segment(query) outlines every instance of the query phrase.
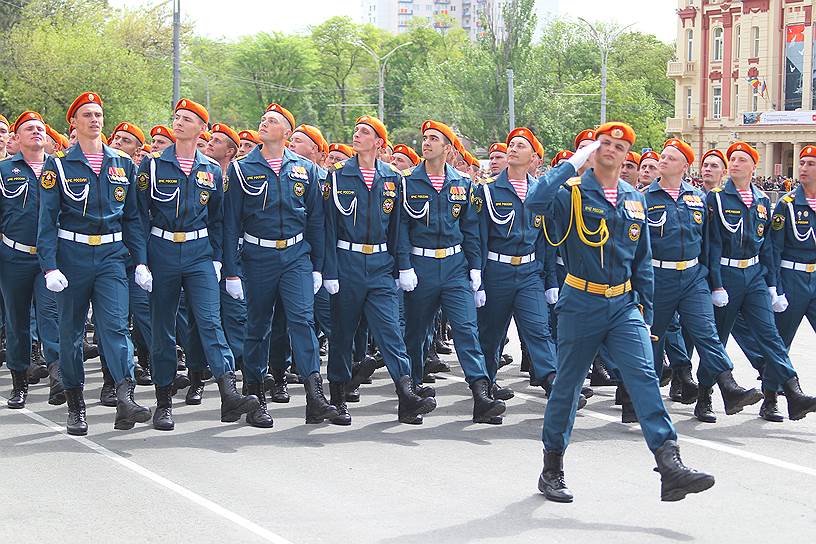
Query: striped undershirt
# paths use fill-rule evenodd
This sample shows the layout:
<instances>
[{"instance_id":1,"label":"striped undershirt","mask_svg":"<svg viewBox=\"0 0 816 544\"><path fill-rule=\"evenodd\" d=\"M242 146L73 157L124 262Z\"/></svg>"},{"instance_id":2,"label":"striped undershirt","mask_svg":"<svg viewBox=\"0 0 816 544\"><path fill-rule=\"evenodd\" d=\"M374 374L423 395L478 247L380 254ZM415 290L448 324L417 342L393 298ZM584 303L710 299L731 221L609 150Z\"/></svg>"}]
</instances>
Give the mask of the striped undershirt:
<instances>
[{"instance_id":1,"label":"striped undershirt","mask_svg":"<svg viewBox=\"0 0 816 544\"><path fill-rule=\"evenodd\" d=\"M177 160L182 171L185 175L189 176L192 170L195 159L189 159L176 156Z\"/></svg>"},{"instance_id":2,"label":"striped undershirt","mask_svg":"<svg viewBox=\"0 0 816 544\"><path fill-rule=\"evenodd\" d=\"M281 168L282 164L282 158L278 158L276 159L267 159L266 161L270 168L274 171L276 175L279 175L280 173Z\"/></svg>"},{"instance_id":3,"label":"striped undershirt","mask_svg":"<svg viewBox=\"0 0 816 544\"><path fill-rule=\"evenodd\" d=\"M680 189L679 187L677 188L663 188L664 191L672 197L675 202L678 200L679 196Z\"/></svg>"},{"instance_id":4,"label":"striped undershirt","mask_svg":"<svg viewBox=\"0 0 816 544\"><path fill-rule=\"evenodd\" d=\"M368 189L371 190L374 181L375 173L375 168L360 168L361 173L363 177L364 182Z\"/></svg>"},{"instance_id":5,"label":"striped undershirt","mask_svg":"<svg viewBox=\"0 0 816 544\"><path fill-rule=\"evenodd\" d=\"M526 179L509 179L510 183L514 188L519 199L524 202L527 192L528 184Z\"/></svg>"},{"instance_id":6,"label":"striped undershirt","mask_svg":"<svg viewBox=\"0 0 816 544\"><path fill-rule=\"evenodd\" d=\"M37 162L29 162L27 163L28 165L32 170L38 179L41 174L41 173L44 163L44 161L41 161Z\"/></svg>"},{"instance_id":7,"label":"striped undershirt","mask_svg":"<svg viewBox=\"0 0 816 544\"><path fill-rule=\"evenodd\" d=\"M431 182L434 189L439 193L444 185L445 177L444 175L439 176L437 175L428 175L429 179Z\"/></svg>"},{"instance_id":8,"label":"striped undershirt","mask_svg":"<svg viewBox=\"0 0 816 544\"><path fill-rule=\"evenodd\" d=\"M617 187L609 188L604 187L603 190L604 195L607 200L613 207L617 207L617 194L618 190Z\"/></svg>"},{"instance_id":9,"label":"striped undershirt","mask_svg":"<svg viewBox=\"0 0 816 544\"><path fill-rule=\"evenodd\" d=\"M101 167L103 160L103 153L90 153L84 155L88 161L93 172L98 176L101 171Z\"/></svg>"},{"instance_id":10,"label":"striped undershirt","mask_svg":"<svg viewBox=\"0 0 816 544\"><path fill-rule=\"evenodd\" d=\"M753 196L750 188L746 190L737 190L742 201L746 207L750 208L753 202Z\"/></svg>"},{"instance_id":11,"label":"striped undershirt","mask_svg":"<svg viewBox=\"0 0 816 544\"><path fill-rule=\"evenodd\" d=\"M816 211L816 198L806 198L808 206L813 210Z\"/></svg>"}]
</instances>

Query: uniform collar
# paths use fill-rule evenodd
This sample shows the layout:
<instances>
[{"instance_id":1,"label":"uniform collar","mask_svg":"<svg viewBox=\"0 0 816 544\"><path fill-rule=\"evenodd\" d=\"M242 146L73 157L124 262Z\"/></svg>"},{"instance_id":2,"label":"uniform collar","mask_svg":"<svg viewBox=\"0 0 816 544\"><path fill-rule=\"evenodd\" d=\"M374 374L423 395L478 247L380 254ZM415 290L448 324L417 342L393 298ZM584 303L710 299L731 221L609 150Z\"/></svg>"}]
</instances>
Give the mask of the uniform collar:
<instances>
[{"instance_id":1,"label":"uniform collar","mask_svg":"<svg viewBox=\"0 0 816 544\"><path fill-rule=\"evenodd\" d=\"M161 153L160 158L165 161L173 163L180 168L180 165L177 160L176 153L176 144L169 146ZM202 165L213 164L211 160L197 149L195 150L193 167L191 172L198 166Z\"/></svg>"},{"instance_id":2,"label":"uniform collar","mask_svg":"<svg viewBox=\"0 0 816 544\"><path fill-rule=\"evenodd\" d=\"M509 179L509 172L506 167L495 179L493 185L501 186L511 191L518 196L516 192L515 188L512 184ZM533 184L537 182L537 180L527 172L526 174L526 178L528 186L528 195Z\"/></svg>"},{"instance_id":3,"label":"uniform collar","mask_svg":"<svg viewBox=\"0 0 816 544\"><path fill-rule=\"evenodd\" d=\"M343 175L359 177L362 181L363 177L359 165L358 158L356 155L345 162L341 170ZM375 174L375 180L378 178L392 176L396 174L390 165L378 159L377 159L374 166Z\"/></svg>"},{"instance_id":4,"label":"uniform collar","mask_svg":"<svg viewBox=\"0 0 816 544\"><path fill-rule=\"evenodd\" d=\"M611 203L607 200L603 190L594 174L594 169L589 169L581 176L581 187L595 192L603 201L608 203L611 207ZM621 194L627 192L627 188L628 184L619 179L617 184L618 198L618 204L621 200ZM634 187L630 190L634 191Z\"/></svg>"},{"instance_id":5,"label":"uniform collar","mask_svg":"<svg viewBox=\"0 0 816 544\"><path fill-rule=\"evenodd\" d=\"M249 152L243 160L247 162L262 164L268 166L268 163L261 153L263 144L259 144ZM283 148L282 165L287 163L287 162L299 160L301 157L287 148Z\"/></svg>"},{"instance_id":6,"label":"uniform collar","mask_svg":"<svg viewBox=\"0 0 816 544\"><path fill-rule=\"evenodd\" d=\"M426 162L422 161L420 164L413 168L412 172L406 177L409 179L418 180L422 180L432 187L432 184L427 173L426 166ZM458 171L448 164L444 165L445 179L443 186L450 181L460 179L462 178Z\"/></svg>"},{"instance_id":7,"label":"uniform collar","mask_svg":"<svg viewBox=\"0 0 816 544\"><path fill-rule=\"evenodd\" d=\"M724 185L723 192L725 192L739 197L739 194L734 183L730 176ZM764 197L764 194L759 191L755 186L752 181L749 186L754 200Z\"/></svg>"},{"instance_id":8,"label":"uniform collar","mask_svg":"<svg viewBox=\"0 0 816 544\"><path fill-rule=\"evenodd\" d=\"M691 192L692 194L696 189L690 184L684 180L681 180L680 189L679 195ZM648 192L664 191L664 188L659 185L660 178L656 178L649 186L647 189Z\"/></svg>"},{"instance_id":9,"label":"uniform collar","mask_svg":"<svg viewBox=\"0 0 816 544\"><path fill-rule=\"evenodd\" d=\"M808 206L807 199L803 187L800 185L796 188L794 198L795 204L804 206Z\"/></svg>"}]
</instances>

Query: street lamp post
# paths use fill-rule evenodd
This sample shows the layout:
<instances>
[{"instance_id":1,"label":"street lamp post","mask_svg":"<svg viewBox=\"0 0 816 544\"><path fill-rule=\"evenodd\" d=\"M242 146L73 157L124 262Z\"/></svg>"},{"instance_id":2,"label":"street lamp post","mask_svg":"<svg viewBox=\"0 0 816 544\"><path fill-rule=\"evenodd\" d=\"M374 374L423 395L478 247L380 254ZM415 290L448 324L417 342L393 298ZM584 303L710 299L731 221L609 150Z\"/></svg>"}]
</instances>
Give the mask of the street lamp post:
<instances>
[{"instance_id":1,"label":"street lamp post","mask_svg":"<svg viewBox=\"0 0 816 544\"><path fill-rule=\"evenodd\" d=\"M617 30L600 32L586 19L579 17L578 19L588 26L601 52L601 100L600 123L605 124L607 115L607 63L609 53L614 43L620 35L634 24L633 23Z\"/></svg>"},{"instance_id":2,"label":"street lamp post","mask_svg":"<svg viewBox=\"0 0 816 544\"><path fill-rule=\"evenodd\" d=\"M387 61L395 52L401 48L412 44L412 42L406 42L395 47L385 55L381 57L367 45L361 42L355 42L357 46L363 49L371 55L374 60L378 70L379 82L378 90L379 94L378 109L378 118L384 122L384 98L385 76L385 72Z\"/></svg>"}]
</instances>

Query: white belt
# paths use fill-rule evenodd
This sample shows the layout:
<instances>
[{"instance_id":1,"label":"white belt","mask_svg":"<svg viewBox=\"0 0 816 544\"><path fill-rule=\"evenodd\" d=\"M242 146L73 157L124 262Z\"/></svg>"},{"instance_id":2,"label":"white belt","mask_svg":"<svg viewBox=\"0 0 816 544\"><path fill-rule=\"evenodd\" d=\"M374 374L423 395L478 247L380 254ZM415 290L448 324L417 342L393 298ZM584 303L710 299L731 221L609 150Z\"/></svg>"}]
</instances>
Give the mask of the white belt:
<instances>
[{"instance_id":1,"label":"white belt","mask_svg":"<svg viewBox=\"0 0 816 544\"><path fill-rule=\"evenodd\" d=\"M185 232L178 232L166 231L157 227L151 227L151 234L169 241L180 243L194 240L208 236L208 232L206 228L201 229L197 231Z\"/></svg>"},{"instance_id":2,"label":"white belt","mask_svg":"<svg viewBox=\"0 0 816 544\"><path fill-rule=\"evenodd\" d=\"M31 246L20 243L13 240L2 234L2 240L4 244L13 249L21 252L26 253L33 255L37 255L37 249L35 246Z\"/></svg>"},{"instance_id":3,"label":"white belt","mask_svg":"<svg viewBox=\"0 0 816 544\"><path fill-rule=\"evenodd\" d=\"M411 251L413 255L442 259L461 252L461 245L458 244L449 248L432 249L413 247Z\"/></svg>"},{"instance_id":4,"label":"white belt","mask_svg":"<svg viewBox=\"0 0 816 544\"><path fill-rule=\"evenodd\" d=\"M816 264L804 263L799 263L785 260L781 260L780 266L783 268L812 273L816 270Z\"/></svg>"},{"instance_id":5,"label":"white belt","mask_svg":"<svg viewBox=\"0 0 816 544\"><path fill-rule=\"evenodd\" d=\"M536 257L535 253L523 256L512 256L500 254L490 251L489 250L487 257L490 260L502 263L509 264L516 266L532 262Z\"/></svg>"},{"instance_id":6,"label":"white belt","mask_svg":"<svg viewBox=\"0 0 816 544\"><path fill-rule=\"evenodd\" d=\"M285 249L298 243L303 240L304 236L302 232L293 237L283 240L270 240L258 238L247 233L245 233L243 239L247 242L261 247L281 249Z\"/></svg>"},{"instance_id":7,"label":"white belt","mask_svg":"<svg viewBox=\"0 0 816 544\"><path fill-rule=\"evenodd\" d=\"M752 266L758 264L759 260L759 256L757 256L747 259L731 259L723 257L720 260L720 265L736 268L744 269Z\"/></svg>"},{"instance_id":8,"label":"white belt","mask_svg":"<svg viewBox=\"0 0 816 544\"><path fill-rule=\"evenodd\" d=\"M564 266L565 266L565 264L561 256L556 256L556 257L555 261L557 265Z\"/></svg>"},{"instance_id":9,"label":"white belt","mask_svg":"<svg viewBox=\"0 0 816 544\"><path fill-rule=\"evenodd\" d=\"M656 268L671 269L680 271L695 267L699 262L698 258L693 259L685 261L663 261L652 259L652 266Z\"/></svg>"},{"instance_id":10,"label":"white belt","mask_svg":"<svg viewBox=\"0 0 816 544\"><path fill-rule=\"evenodd\" d=\"M97 246L117 242L122 240L122 233L118 232L109 234L99 235L88 235L77 233L59 228L58 233L58 237L64 239L74 241L91 246Z\"/></svg>"},{"instance_id":11,"label":"white belt","mask_svg":"<svg viewBox=\"0 0 816 544\"><path fill-rule=\"evenodd\" d=\"M343 240L338 240L337 247L341 249L348 250L368 255L387 251L387 243L377 244L363 244L353 243Z\"/></svg>"}]
</instances>

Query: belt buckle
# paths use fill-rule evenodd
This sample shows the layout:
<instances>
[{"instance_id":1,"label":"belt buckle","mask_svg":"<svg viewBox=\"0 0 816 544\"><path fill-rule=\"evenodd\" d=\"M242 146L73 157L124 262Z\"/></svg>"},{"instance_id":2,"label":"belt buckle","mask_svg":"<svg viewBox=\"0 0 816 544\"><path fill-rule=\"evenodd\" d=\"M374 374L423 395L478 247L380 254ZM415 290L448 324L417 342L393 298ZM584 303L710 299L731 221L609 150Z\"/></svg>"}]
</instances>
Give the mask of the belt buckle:
<instances>
[{"instance_id":1,"label":"belt buckle","mask_svg":"<svg viewBox=\"0 0 816 544\"><path fill-rule=\"evenodd\" d=\"M677 262L676 265L676 269L677 271L681 271L685 270L688 266L688 261L683 261L681 262Z\"/></svg>"},{"instance_id":2,"label":"belt buckle","mask_svg":"<svg viewBox=\"0 0 816 544\"><path fill-rule=\"evenodd\" d=\"M615 296L616 296L616 291L615 287L610 286L605 289L604 294L605 298L611 298Z\"/></svg>"},{"instance_id":3,"label":"belt buckle","mask_svg":"<svg viewBox=\"0 0 816 544\"><path fill-rule=\"evenodd\" d=\"M516 266L520 265L521 263L522 257L518 256L511 256L510 263L511 265Z\"/></svg>"},{"instance_id":4,"label":"belt buckle","mask_svg":"<svg viewBox=\"0 0 816 544\"><path fill-rule=\"evenodd\" d=\"M437 259L442 259L446 257L447 253L446 249L436 249L435 252L434 257Z\"/></svg>"},{"instance_id":5,"label":"belt buckle","mask_svg":"<svg viewBox=\"0 0 816 544\"><path fill-rule=\"evenodd\" d=\"M814 273L812 272L816 271L816 264L812 264L808 263L810 264L806 264L805 271L809 273Z\"/></svg>"},{"instance_id":6,"label":"belt buckle","mask_svg":"<svg viewBox=\"0 0 816 544\"><path fill-rule=\"evenodd\" d=\"M32 255L36 255L37 253L37 248L33 246L31 246L28 252Z\"/></svg>"},{"instance_id":7,"label":"belt buckle","mask_svg":"<svg viewBox=\"0 0 816 544\"><path fill-rule=\"evenodd\" d=\"M101 245L101 235L89 235L88 238L88 245L93 246L97 246Z\"/></svg>"},{"instance_id":8,"label":"belt buckle","mask_svg":"<svg viewBox=\"0 0 816 544\"><path fill-rule=\"evenodd\" d=\"M370 255L374 253L374 245L370 244L362 244L361 249L361 253L365 254L366 255Z\"/></svg>"},{"instance_id":9,"label":"belt buckle","mask_svg":"<svg viewBox=\"0 0 816 544\"><path fill-rule=\"evenodd\" d=\"M750 259L741 259L743 260L738 260L737 265L738 268L743 269L748 267Z\"/></svg>"},{"instance_id":10,"label":"belt buckle","mask_svg":"<svg viewBox=\"0 0 816 544\"><path fill-rule=\"evenodd\" d=\"M178 243L185 242L187 241L187 237L185 232L174 232L173 235L173 242Z\"/></svg>"},{"instance_id":11,"label":"belt buckle","mask_svg":"<svg viewBox=\"0 0 816 544\"><path fill-rule=\"evenodd\" d=\"M285 240L277 240L276 239L275 244L276 249L283 249L287 248L287 241Z\"/></svg>"}]
</instances>

